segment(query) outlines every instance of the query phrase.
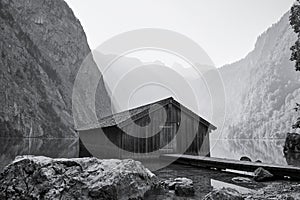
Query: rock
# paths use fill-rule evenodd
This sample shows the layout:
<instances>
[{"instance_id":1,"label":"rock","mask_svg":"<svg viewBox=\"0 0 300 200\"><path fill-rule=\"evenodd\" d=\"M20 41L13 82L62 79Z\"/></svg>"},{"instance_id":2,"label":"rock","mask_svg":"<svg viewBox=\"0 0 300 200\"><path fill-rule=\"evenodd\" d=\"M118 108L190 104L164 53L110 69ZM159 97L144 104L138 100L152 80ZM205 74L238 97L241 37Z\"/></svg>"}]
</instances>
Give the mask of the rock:
<instances>
[{"instance_id":1,"label":"rock","mask_svg":"<svg viewBox=\"0 0 300 200\"><path fill-rule=\"evenodd\" d=\"M300 153L296 153L289 151L285 152L284 151L284 156L288 165L292 165L298 167L300 167Z\"/></svg>"},{"instance_id":2,"label":"rock","mask_svg":"<svg viewBox=\"0 0 300 200\"><path fill-rule=\"evenodd\" d=\"M296 200L291 196L288 195L284 197L283 200Z\"/></svg>"},{"instance_id":3,"label":"rock","mask_svg":"<svg viewBox=\"0 0 300 200\"><path fill-rule=\"evenodd\" d=\"M185 178L176 178L174 179L169 179L161 182L161 183L166 189L170 190L174 190L176 195L179 196L186 197L193 196L195 192L195 190L193 186L193 182L191 179Z\"/></svg>"},{"instance_id":4,"label":"rock","mask_svg":"<svg viewBox=\"0 0 300 200\"><path fill-rule=\"evenodd\" d=\"M189 197L194 196L195 192L194 188L193 186L185 185L178 185L178 183L175 187L175 193L177 196L184 197Z\"/></svg>"},{"instance_id":5,"label":"rock","mask_svg":"<svg viewBox=\"0 0 300 200\"><path fill-rule=\"evenodd\" d=\"M294 183L292 182L287 181L283 182L279 181L281 182L270 182L264 187L246 194L247 193L243 194L243 197L247 200L254 200L271 199L275 200L276 199L285 200L289 199L291 200L295 199L300 199L300 192L299 188L295 187Z\"/></svg>"},{"instance_id":6,"label":"rock","mask_svg":"<svg viewBox=\"0 0 300 200\"><path fill-rule=\"evenodd\" d=\"M175 188L175 193L177 196L186 197L193 196L195 192L193 185L193 181L191 179L183 178L176 178L175 181L176 181Z\"/></svg>"},{"instance_id":7,"label":"rock","mask_svg":"<svg viewBox=\"0 0 300 200\"><path fill-rule=\"evenodd\" d=\"M242 200L244 199L240 193L236 190L231 188L224 188L220 189L215 189L211 192L205 196L203 200Z\"/></svg>"},{"instance_id":8,"label":"rock","mask_svg":"<svg viewBox=\"0 0 300 200\"><path fill-rule=\"evenodd\" d=\"M258 182L271 180L274 176L273 174L261 167L260 167L254 171L254 175L253 179Z\"/></svg>"},{"instance_id":9,"label":"rock","mask_svg":"<svg viewBox=\"0 0 300 200\"><path fill-rule=\"evenodd\" d=\"M262 163L262 161L261 160L257 160L254 162L258 163Z\"/></svg>"},{"instance_id":10,"label":"rock","mask_svg":"<svg viewBox=\"0 0 300 200\"><path fill-rule=\"evenodd\" d=\"M287 133L287 135L284 146L284 152L286 153L291 152L296 153L300 153L300 134L294 133Z\"/></svg>"},{"instance_id":11,"label":"rock","mask_svg":"<svg viewBox=\"0 0 300 200\"><path fill-rule=\"evenodd\" d=\"M171 178L167 180L161 182L161 185L165 188L169 190L175 190L176 181L173 179Z\"/></svg>"},{"instance_id":12,"label":"rock","mask_svg":"<svg viewBox=\"0 0 300 200\"><path fill-rule=\"evenodd\" d=\"M109 159L111 160L102 160L94 158L57 159L53 159L46 157L22 156L16 158L14 162L6 167L0 176L0 199L79 199L140 199L149 190L156 187L159 183L156 176L138 162L129 159L125 160Z\"/></svg>"},{"instance_id":13,"label":"rock","mask_svg":"<svg viewBox=\"0 0 300 200\"><path fill-rule=\"evenodd\" d=\"M236 183L251 183L252 182L251 179L243 177L236 177L232 178L232 181Z\"/></svg>"},{"instance_id":14,"label":"rock","mask_svg":"<svg viewBox=\"0 0 300 200\"><path fill-rule=\"evenodd\" d=\"M250 157L244 156L240 158L240 161L247 161L251 162L253 161L249 158Z\"/></svg>"},{"instance_id":15,"label":"rock","mask_svg":"<svg viewBox=\"0 0 300 200\"><path fill-rule=\"evenodd\" d=\"M293 186L292 184L291 189L295 191L299 191L300 193L300 184L296 184L294 185Z\"/></svg>"},{"instance_id":16,"label":"rock","mask_svg":"<svg viewBox=\"0 0 300 200\"><path fill-rule=\"evenodd\" d=\"M0 0L0 72L0 137L39 137L72 138L77 137L77 133L74 130L74 122L72 108L72 97L74 81L82 63L90 52L85 33L78 19L75 17L73 12L63 0L48 0L44 2L36 0L28 0L24 1L16 0ZM97 83L93 82L95 76L102 76L92 57L88 60L89 68L86 72L87 78L84 82L82 96L77 102L88 110L92 107L82 103L90 95L89 84L97 86ZM100 99L97 104L96 110L102 111L96 114L100 117L109 114L110 104L110 100L102 80L100 80L98 87L101 95L101 98L96 95L96 99ZM89 113L83 111L88 116L84 116L83 120L89 119Z\"/></svg>"}]
</instances>

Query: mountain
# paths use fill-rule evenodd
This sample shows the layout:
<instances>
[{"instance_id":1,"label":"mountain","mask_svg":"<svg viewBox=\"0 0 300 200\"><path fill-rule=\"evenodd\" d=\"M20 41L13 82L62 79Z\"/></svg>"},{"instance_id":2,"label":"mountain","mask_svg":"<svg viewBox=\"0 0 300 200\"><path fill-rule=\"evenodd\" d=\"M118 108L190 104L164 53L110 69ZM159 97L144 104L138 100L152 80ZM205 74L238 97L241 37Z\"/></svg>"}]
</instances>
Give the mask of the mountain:
<instances>
[{"instance_id":1,"label":"mountain","mask_svg":"<svg viewBox=\"0 0 300 200\"><path fill-rule=\"evenodd\" d=\"M291 52L290 48L296 40L296 35L293 31L289 23L289 17L290 13L288 11L282 18L259 37L256 43L254 50L247 55L244 59L229 65L224 66L219 70L223 79L226 95L226 117L222 138L284 138L286 133L291 131L291 127L297 116L293 111L296 102L300 102L300 74L295 72L294 68L294 63L290 61Z\"/></svg>"},{"instance_id":2,"label":"mountain","mask_svg":"<svg viewBox=\"0 0 300 200\"><path fill-rule=\"evenodd\" d=\"M76 76L82 72L80 67L84 60L88 67L85 72L90 78L84 81L79 89L84 91L79 97L73 94L73 100L77 102L77 107L73 109L75 113L79 113L84 116L89 114L89 102L85 102L90 86L96 87L98 92L96 98L98 99L97 108L103 116L109 114L110 102L108 95L105 89L101 74L91 56L88 56L90 51L84 31L79 21L66 3L62 0L49 0L45 1L35 0L28 0L24 1L16 0L1 0L0 3L0 79L0 136L39 137L75 137L74 124L72 113L72 93ZM77 119L77 125L81 123L88 123L88 118L84 120ZM93 80L100 78L99 84Z\"/></svg>"},{"instance_id":3,"label":"mountain","mask_svg":"<svg viewBox=\"0 0 300 200\"><path fill-rule=\"evenodd\" d=\"M197 68L191 66L183 62L174 62L174 60L169 61L161 58L158 60L146 60L136 55L117 57L119 56L100 53L95 51L93 54L95 60L98 66L106 66L108 62L110 64L103 70L103 75L106 81L105 85L114 105L114 112L116 113L147 104L172 96L183 105L187 107L204 118L210 121L212 106L210 100L210 94L207 88L205 80L202 78L202 74L210 70L209 66L202 64L197 64ZM110 63L113 59L114 62Z\"/></svg>"}]
</instances>

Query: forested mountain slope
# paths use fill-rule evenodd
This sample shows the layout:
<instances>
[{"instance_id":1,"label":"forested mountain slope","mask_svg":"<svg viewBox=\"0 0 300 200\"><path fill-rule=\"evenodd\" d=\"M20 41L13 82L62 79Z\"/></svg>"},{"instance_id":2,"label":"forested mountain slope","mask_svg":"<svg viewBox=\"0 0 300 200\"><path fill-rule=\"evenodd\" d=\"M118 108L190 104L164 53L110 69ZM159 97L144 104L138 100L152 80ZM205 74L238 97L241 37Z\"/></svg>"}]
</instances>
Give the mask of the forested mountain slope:
<instances>
[{"instance_id":1,"label":"forested mountain slope","mask_svg":"<svg viewBox=\"0 0 300 200\"><path fill-rule=\"evenodd\" d=\"M229 65L223 66L220 70L225 86L227 112L223 136L229 138L284 138L286 133L290 130L296 116L292 109L300 98L300 76L294 71L294 63L290 61L291 53L290 48L296 40L296 35L293 31L289 23L289 17L290 13L288 11L282 18L259 37L256 43L254 50L248 54L245 58L235 63Z\"/></svg>"}]
</instances>

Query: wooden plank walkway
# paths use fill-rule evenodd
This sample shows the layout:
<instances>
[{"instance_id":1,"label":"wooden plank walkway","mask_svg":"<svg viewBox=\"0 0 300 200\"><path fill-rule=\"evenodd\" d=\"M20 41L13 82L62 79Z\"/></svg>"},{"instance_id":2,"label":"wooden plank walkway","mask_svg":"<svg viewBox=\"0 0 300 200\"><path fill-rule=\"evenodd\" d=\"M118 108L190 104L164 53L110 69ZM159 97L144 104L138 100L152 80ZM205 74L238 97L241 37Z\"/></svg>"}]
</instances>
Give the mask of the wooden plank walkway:
<instances>
[{"instance_id":1,"label":"wooden plank walkway","mask_svg":"<svg viewBox=\"0 0 300 200\"><path fill-rule=\"evenodd\" d=\"M254 172L257 168L261 167L267 170L276 176L281 177L287 176L295 178L300 179L300 167L289 166L285 166L272 164L260 163L244 161L240 161L236 160L219 158L199 156L188 155L172 154L163 154L159 157L162 159L166 159L166 160L170 159L175 160L173 159L177 158L176 163L185 164L193 166L210 168L225 169L237 170L241 171Z\"/></svg>"}]
</instances>

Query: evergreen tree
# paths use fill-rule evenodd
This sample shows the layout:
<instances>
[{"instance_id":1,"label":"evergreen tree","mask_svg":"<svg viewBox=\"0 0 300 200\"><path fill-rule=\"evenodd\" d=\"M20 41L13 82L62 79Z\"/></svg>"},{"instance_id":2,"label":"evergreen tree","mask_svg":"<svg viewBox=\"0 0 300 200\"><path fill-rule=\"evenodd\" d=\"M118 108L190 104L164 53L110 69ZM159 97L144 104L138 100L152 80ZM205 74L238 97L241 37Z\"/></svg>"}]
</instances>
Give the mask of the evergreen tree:
<instances>
[{"instance_id":1,"label":"evergreen tree","mask_svg":"<svg viewBox=\"0 0 300 200\"><path fill-rule=\"evenodd\" d=\"M290 20L290 24L292 27L294 31L298 36L298 40L295 43L291 48L292 52L291 59L291 61L295 61L295 65L296 71L300 71L300 40L299 42L300 34L300 1L298 0L297 0L295 4L292 6L291 11Z\"/></svg>"}]
</instances>

